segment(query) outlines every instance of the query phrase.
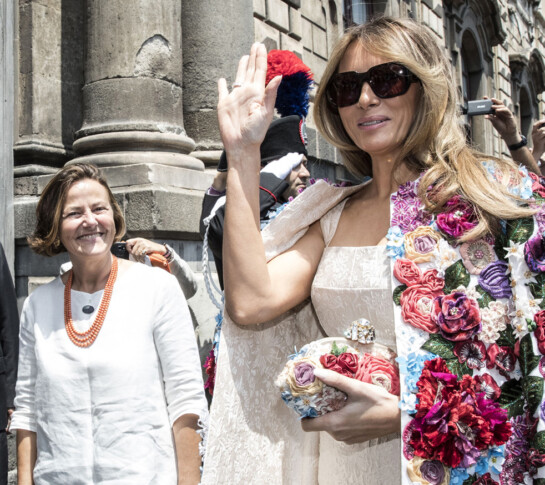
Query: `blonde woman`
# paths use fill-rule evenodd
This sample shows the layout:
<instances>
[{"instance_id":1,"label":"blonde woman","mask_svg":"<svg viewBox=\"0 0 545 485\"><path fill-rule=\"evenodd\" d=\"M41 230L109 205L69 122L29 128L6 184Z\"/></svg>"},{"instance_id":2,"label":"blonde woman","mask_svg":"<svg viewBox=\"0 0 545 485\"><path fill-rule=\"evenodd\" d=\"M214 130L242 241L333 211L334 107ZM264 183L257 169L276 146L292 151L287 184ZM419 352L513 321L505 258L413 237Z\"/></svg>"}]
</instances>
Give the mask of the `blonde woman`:
<instances>
[{"instance_id":1,"label":"blonde woman","mask_svg":"<svg viewBox=\"0 0 545 485\"><path fill-rule=\"evenodd\" d=\"M521 462L513 451L511 428L524 428L526 450L534 438L524 424L539 418L543 387L536 360L517 366L520 346L538 353L541 323L538 302L543 289L538 283L529 291L526 282L541 281L541 225L531 217L539 207L541 181L508 162L488 159L469 148L459 122L458 101L449 63L431 31L412 21L384 17L350 30L340 40L323 75L316 98L314 116L322 135L341 150L346 166L356 175L373 177L368 183L344 190L318 183L289 205L260 237L258 226L259 145L272 114L278 78L265 87L266 52L262 45L253 45L250 55L241 59L232 91L220 79L218 114L222 137L229 159L224 244L224 267L227 322L223 328L203 483L406 483L448 484L452 475L463 481L472 475L482 483L515 483L518 477L543 472ZM394 396L383 389L318 368L314 377L347 393L346 405L340 410L300 423L282 402L273 382L285 363L284 355L321 336L341 336L354 319L368 318L376 330L376 341L398 352L402 396ZM513 397L530 387L537 392L527 402L514 404ZM501 385L517 391L501 393ZM515 466L488 465L504 461ZM521 367L526 381L519 381Z\"/></svg>"}]
</instances>

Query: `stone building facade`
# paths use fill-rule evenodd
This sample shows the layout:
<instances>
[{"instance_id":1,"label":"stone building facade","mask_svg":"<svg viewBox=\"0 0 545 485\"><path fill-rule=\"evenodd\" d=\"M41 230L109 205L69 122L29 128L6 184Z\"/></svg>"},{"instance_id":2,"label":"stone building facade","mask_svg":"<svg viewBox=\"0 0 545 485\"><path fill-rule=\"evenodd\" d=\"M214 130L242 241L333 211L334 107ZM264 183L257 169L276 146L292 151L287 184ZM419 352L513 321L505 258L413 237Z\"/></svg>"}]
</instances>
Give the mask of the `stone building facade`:
<instances>
[{"instance_id":1,"label":"stone building facade","mask_svg":"<svg viewBox=\"0 0 545 485\"><path fill-rule=\"evenodd\" d=\"M52 174L65 164L77 161L93 162L103 169L125 213L129 235L147 237L172 244L200 276L202 244L197 231L202 195L210 183L222 147L216 120L217 79L223 76L232 83L239 57L248 51L254 41L264 42L268 49L291 49L312 69L318 84L335 41L350 22L362 22L374 15L409 16L428 25L442 42L454 68L462 97L467 100L487 95L502 98L518 117L521 130L529 139L533 122L543 116L545 81L545 0L390 0L384 1L332 0L8 0L0 3L0 170L3 178L0 184L0 236L14 270L18 295L22 302L33 286L55 276L64 257L45 259L30 253L24 238L32 231L37 198ZM307 122L313 176L343 179L346 175L337 152L315 133L311 113ZM203 289L189 302L204 354L214 326L215 310ZM485 119L477 117L465 121L474 144L486 153L508 156L505 146Z\"/></svg>"}]
</instances>

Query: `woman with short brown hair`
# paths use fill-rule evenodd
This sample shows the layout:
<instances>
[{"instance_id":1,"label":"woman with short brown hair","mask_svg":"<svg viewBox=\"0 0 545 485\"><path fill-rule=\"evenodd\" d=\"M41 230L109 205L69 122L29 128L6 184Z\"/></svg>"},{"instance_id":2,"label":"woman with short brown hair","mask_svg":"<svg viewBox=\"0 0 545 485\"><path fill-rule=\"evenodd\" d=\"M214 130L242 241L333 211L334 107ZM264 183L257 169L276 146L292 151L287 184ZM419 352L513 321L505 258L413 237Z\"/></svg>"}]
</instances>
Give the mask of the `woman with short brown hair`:
<instances>
[{"instance_id":1,"label":"woman with short brown hair","mask_svg":"<svg viewBox=\"0 0 545 485\"><path fill-rule=\"evenodd\" d=\"M75 164L61 169L44 189L37 208L37 227L29 242L38 253L50 256L66 251L70 257L73 269L37 289L25 301L21 322L19 368L12 428L18 430L18 484L143 484L197 484L200 478L199 421L208 415L192 321L183 295L174 277L163 271L114 257L110 251L113 242L123 235L125 226L121 212L105 180L94 166Z\"/></svg>"}]
</instances>

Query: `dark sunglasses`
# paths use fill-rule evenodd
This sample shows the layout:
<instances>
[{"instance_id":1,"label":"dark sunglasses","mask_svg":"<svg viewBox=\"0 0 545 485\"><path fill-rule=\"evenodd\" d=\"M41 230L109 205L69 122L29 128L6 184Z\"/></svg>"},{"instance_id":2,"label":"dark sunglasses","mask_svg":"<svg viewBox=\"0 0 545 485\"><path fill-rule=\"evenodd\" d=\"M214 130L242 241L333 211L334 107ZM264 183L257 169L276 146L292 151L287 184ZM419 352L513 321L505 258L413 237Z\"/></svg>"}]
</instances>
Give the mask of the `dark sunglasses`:
<instances>
[{"instance_id":1,"label":"dark sunglasses","mask_svg":"<svg viewBox=\"0 0 545 485\"><path fill-rule=\"evenodd\" d=\"M367 82L376 96L383 99L396 97L404 94L408 91L410 84L419 80L409 69L398 63L391 62L375 66L363 73L353 71L340 73L334 75L328 87L327 93L329 101L334 108L340 108L349 106L357 103L360 97L363 84Z\"/></svg>"}]
</instances>

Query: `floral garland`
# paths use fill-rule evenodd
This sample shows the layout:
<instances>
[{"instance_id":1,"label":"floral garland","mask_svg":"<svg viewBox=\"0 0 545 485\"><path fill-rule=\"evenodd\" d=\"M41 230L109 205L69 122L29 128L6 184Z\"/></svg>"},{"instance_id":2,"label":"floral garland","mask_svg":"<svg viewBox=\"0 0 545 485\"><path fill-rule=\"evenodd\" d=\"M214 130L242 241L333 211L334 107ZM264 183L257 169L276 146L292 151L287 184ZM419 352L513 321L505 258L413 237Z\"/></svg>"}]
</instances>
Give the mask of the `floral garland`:
<instances>
[{"instance_id":1,"label":"floral garland","mask_svg":"<svg viewBox=\"0 0 545 485\"><path fill-rule=\"evenodd\" d=\"M478 224L475 212L468 201L457 195L447 202L442 213L435 216L427 212L417 196L419 180L404 184L392 198L393 207L387 249L393 261L393 296L397 318L403 324L396 327L399 355L397 359L402 377L400 407L403 412L403 453L407 474L412 483L440 485L457 484L545 484L545 405L543 401L545 369L545 208L545 180L520 168L520 179L504 173L492 162L484 162L489 178L506 185L509 192L538 210L536 217L507 221L500 235L457 245L456 240Z\"/></svg>"}]
</instances>

